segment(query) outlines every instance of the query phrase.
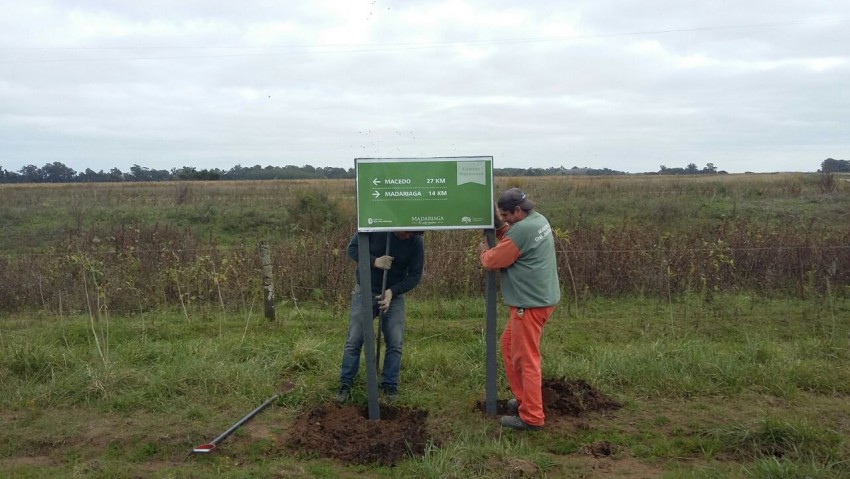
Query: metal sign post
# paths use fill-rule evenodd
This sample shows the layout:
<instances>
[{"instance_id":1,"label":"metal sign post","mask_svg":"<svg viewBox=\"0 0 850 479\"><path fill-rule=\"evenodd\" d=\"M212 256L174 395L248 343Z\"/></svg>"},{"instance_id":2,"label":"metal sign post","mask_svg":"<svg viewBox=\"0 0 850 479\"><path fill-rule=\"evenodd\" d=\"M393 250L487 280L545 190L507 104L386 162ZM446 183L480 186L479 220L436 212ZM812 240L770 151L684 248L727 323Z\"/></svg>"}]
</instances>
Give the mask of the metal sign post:
<instances>
[{"instance_id":1,"label":"metal sign post","mask_svg":"<svg viewBox=\"0 0 850 479\"><path fill-rule=\"evenodd\" d=\"M371 281L371 260L369 252L370 241L368 233L359 232L358 237L358 268L360 283L361 307L360 317L365 357L369 420L380 420L380 411L378 401L378 394L377 373L374 336Z\"/></svg>"},{"instance_id":2,"label":"metal sign post","mask_svg":"<svg viewBox=\"0 0 850 479\"><path fill-rule=\"evenodd\" d=\"M485 293L485 314L486 366L485 393L485 410L487 414L495 415L497 411L497 330L496 303L496 278L495 271L489 270L486 272ZM496 243L495 230L489 229L485 232L490 248L494 247Z\"/></svg>"}]
</instances>

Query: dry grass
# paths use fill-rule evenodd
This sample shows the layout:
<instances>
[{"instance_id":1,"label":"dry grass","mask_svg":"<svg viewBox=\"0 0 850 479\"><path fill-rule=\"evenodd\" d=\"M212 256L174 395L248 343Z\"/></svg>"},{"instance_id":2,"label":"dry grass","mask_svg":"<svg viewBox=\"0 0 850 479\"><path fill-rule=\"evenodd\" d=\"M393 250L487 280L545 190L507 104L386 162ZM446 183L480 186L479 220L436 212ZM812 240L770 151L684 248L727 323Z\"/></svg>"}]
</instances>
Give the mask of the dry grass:
<instances>
[{"instance_id":1,"label":"dry grass","mask_svg":"<svg viewBox=\"0 0 850 479\"><path fill-rule=\"evenodd\" d=\"M277 181L47 185L0 185L0 235L4 254L0 255L0 310L88 311L83 283L95 285L105 308L115 312L138 312L164 308L250 310L261 292L257 244L264 240L271 246L277 298L288 301L316 300L343 306L349 293L354 266L344 249L355 228L354 180ZM709 300L715 294L749 292L777 296L848 296L850 280L850 192L847 187L823 194L818 175L775 174L677 177L496 178L496 190L519 185L533 197L555 228L561 281L567 302L575 307L593 296L650 296L668 301L685 296ZM425 280L415 293L425 297L458 298L481 293L484 279L476 255L479 231L428 232Z\"/></svg>"}]
</instances>

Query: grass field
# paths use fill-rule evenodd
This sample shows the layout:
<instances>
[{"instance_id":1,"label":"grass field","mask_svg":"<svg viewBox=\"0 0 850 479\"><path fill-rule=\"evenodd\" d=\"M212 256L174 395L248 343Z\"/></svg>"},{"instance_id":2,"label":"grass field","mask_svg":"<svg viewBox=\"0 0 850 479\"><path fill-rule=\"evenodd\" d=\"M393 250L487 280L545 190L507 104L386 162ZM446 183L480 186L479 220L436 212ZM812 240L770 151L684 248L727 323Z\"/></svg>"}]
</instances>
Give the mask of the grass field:
<instances>
[{"instance_id":1,"label":"grass field","mask_svg":"<svg viewBox=\"0 0 850 479\"><path fill-rule=\"evenodd\" d=\"M496 420L476 411L473 403L483 398L484 366L483 301L425 302L411 293L400 403L429 411L428 430L438 445L393 467L352 466L287 448L292 423L299 414L333 400L348 312L305 303L274 324L254 316L213 313L201 318L166 312L117 317L18 315L4 318L0 332L0 415L0 476L9 477L498 477L841 478L850 474L849 346L850 302L799 301L740 296L670 303L638 298L592 301L574 318L559 309L543 333L544 376L583 379L625 405L618 411L556 422L537 434L501 432ZM207 456L190 456L192 446L208 441L289 381L297 386ZM613 445L614 454L595 458L586 447L601 440ZM366 404L362 383L354 401ZM500 378L500 396L506 397L504 378Z\"/></svg>"},{"instance_id":2,"label":"grass field","mask_svg":"<svg viewBox=\"0 0 850 479\"><path fill-rule=\"evenodd\" d=\"M484 310L481 271L474 253L481 232L427 233L424 283L409 295L401 405L428 411L428 431L433 440L423 456L409 458L393 467L345 464L288 446L299 416L333 400L346 328L353 266L342 250L354 230L352 181L54 185L0 185L0 466L0 477L429 477L850 478L850 371L850 188L843 182L826 183L819 175L781 174L678 178L497 178L497 190L516 185L530 193L555 227L563 300L543 334L544 377L585 380L624 405L619 410L551 421L540 434L502 432L496 420L475 410L484 390ZM277 296L277 321L262 318L256 243L271 244ZM283 388L288 392L208 456L190 456L191 448L216 436L251 409ZM362 383L353 396L356 404L366 404ZM504 379L500 377L500 397L508 397Z\"/></svg>"}]
</instances>

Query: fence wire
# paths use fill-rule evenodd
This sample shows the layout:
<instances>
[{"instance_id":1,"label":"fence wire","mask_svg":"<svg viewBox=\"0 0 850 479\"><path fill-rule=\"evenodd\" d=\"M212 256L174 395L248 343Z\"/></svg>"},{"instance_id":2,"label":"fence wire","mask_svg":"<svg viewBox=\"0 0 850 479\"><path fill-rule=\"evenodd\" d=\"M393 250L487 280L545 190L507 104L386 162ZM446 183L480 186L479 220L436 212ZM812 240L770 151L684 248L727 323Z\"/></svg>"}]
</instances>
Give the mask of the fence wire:
<instances>
[{"instance_id":1,"label":"fence wire","mask_svg":"<svg viewBox=\"0 0 850 479\"><path fill-rule=\"evenodd\" d=\"M696 234L671 238L640 230L618 231L556 231L556 253L562 290L566 301L577 302L595 296L640 295L667 298L672 295L695 294L707 299L721 293L750 291L768 295L804 296L823 294L850 296L850 233L811 235L804 231L784 232L753 230L752 225L707 238ZM225 245L203 244L196 239L160 231L142 232L132 230L105 238L79 237L46 251L0 254L0 311L48 310L70 312L99 310L134 313L170 308L219 308L228 312L262 307L261 269L256 244ZM341 306L346 304L353 286L356 263L349 258L345 247L351 232L337 231L325 234L269 242L276 299L283 302L314 301ZM426 265L422 283L411 293L422 298L450 299L483 295L484 273L478 261L477 245L482 234L468 231L426 234Z\"/></svg>"}]
</instances>

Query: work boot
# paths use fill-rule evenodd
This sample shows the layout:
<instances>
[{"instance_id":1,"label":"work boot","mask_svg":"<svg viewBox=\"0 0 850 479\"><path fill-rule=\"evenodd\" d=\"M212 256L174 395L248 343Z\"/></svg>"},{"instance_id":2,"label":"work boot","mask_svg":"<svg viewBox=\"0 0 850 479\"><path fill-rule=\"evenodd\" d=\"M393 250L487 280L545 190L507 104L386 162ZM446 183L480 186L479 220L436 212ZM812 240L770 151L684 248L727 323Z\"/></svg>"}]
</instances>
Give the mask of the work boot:
<instances>
[{"instance_id":1,"label":"work boot","mask_svg":"<svg viewBox=\"0 0 850 479\"><path fill-rule=\"evenodd\" d=\"M384 397L387 403L391 404L397 401L398 397L398 392L397 388L387 387L383 389Z\"/></svg>"},{"instance_id":2,"label":"work boot","mask_svg":"<svg viewBox=\"0 0 850 479\"><path fill-rule=\"evenodd\" d=\"M349 385L341 385L335 398L336 402L341 404L346 402L350 398L351 388Z\"/></svg>"},{"instance_id":3,"label":"work boot","mask_svg":"<svg viewBox=\"0 0 850 479\"><path fill-rule=\"evenodd\" d=\"M507 414L512 415L517 415L518 413L518 401L514 398L512 398L507 401L505 406Z\"/></svg>"},{"instance_id":4,"label":"work boot","mask_svg":"<svg viewBox=\"0 0 850 479\"><path fill-rule=\"evenodd\" d=\"M525 423L519 416L512 415L510 416L502 416L500 422L501 426L518 430L538 431L542 429L542 426L536 426Z\"/></svg>"}]
</instances>

